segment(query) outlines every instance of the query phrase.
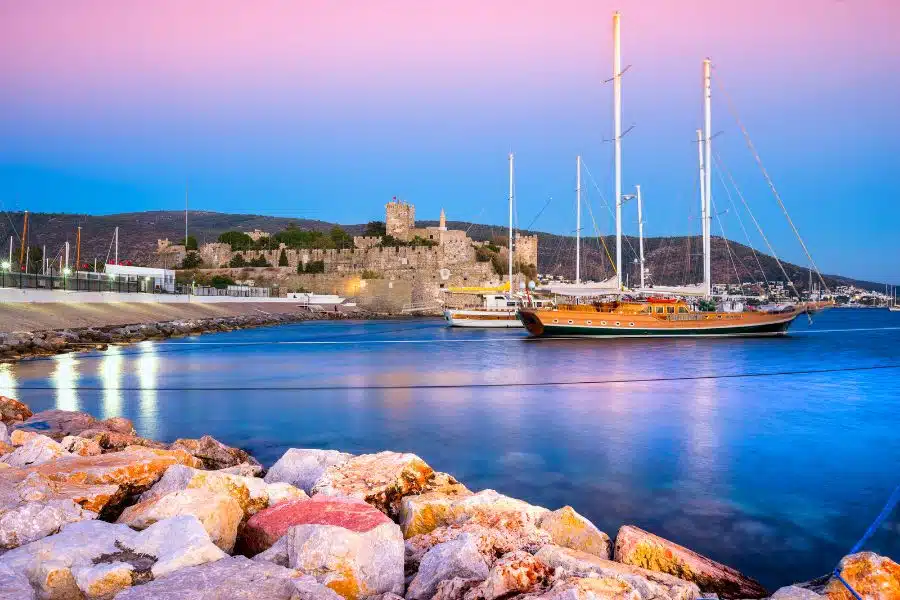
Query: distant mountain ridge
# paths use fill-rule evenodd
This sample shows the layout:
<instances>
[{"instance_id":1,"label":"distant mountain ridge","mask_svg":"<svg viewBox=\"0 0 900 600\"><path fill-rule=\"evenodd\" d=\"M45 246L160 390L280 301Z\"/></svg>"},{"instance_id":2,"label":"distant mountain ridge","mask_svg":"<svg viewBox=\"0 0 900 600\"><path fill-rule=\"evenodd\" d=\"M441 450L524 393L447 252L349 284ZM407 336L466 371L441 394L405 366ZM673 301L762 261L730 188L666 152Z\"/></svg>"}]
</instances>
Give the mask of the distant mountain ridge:
<instances>
[{"instance_id":1,"label":"distant mountain ridge","mask_svg":"<svg viewBox=\"0 0 900 600\"><path fill-rule=\"evenodd\" d=\"M73 261L77 226L82 226L82 260L103 262L111 256L114 227L119 227L119 258L141 264L149 263L156 254L158 239L181 240L184 236L184 211L148 211L107 215L36 213L29 214L29 244L35 246L46 245L49 257L58 256L66 240L70 241ZM200 211L188 211L189 232L201 244L215 241L222 232L230 230L250 231L254 229L275 233L292 224L302 229L326 231L337 225L352 235L361 235L365 224L341 225L320 220ZM674 285L696 282L703 278L699 236L645 237L645 262L651 274L651 283ZM735 270L742 281L750 281L769 280L785 280L774 258L733 241L712 237L712 274L715 283L733 283L737 281ZM539 272L574 278L575 238L536 231L521 231L539 236ZM582 279L605 280L615 274L609 256L614 259L615 237L611 235L603 238L589 237L582 238ZM506 227L448 220L448 228L465 230L474 240L507 239ZM22 213L9 213L0 223L0 251L5 257L9 236L21 233ZM623 263L628 266L625 274L632 283L640 275L636 264L638 241L636 237L627 236L623 245ZM885 284L838 275L824 275L828 286L851 285L870 290L883 290ZM782 261L786 272L799 288L807 287L810 271L805 267ZM437 226L437 221L418 221L419 226Z\"/></svg>"}]
</instances>

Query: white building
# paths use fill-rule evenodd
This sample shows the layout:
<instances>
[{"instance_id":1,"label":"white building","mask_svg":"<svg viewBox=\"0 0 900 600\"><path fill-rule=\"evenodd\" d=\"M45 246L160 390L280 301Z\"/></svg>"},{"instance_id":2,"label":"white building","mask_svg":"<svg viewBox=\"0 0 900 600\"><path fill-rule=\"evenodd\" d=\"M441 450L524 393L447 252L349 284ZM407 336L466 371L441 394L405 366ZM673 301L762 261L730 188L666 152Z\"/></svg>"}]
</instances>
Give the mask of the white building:
<instances>
[{"instance_id":1,"label":"white building","mask_svg":"<svg viewBox=\"0 0 900 600\"><path fill-rule=\"evenodd\" d=\"M146 267L106 264L105 267L105 273L109 276L113 276L120 277L124 280L141 284L141 291L151 292L155 291L171 293L175 293L175 271L167 269Z\"/></svg>"}]
</instances>

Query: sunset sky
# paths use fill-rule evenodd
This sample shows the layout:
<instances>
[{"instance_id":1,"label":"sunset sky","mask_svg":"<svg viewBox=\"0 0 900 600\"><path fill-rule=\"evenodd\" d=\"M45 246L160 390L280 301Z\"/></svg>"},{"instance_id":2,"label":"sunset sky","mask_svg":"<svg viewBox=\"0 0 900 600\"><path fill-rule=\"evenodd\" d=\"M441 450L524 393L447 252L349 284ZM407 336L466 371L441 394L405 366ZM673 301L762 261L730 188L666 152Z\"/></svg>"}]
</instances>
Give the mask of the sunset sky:
<instances>
[{"instance_id":1,"label":"sunset sky","mask_svg":"<svg viewBox=\"0 0 900 600\"><path fill-rule=\"evenodd\" d=\"M700 61L709 55L715 64L714 115L715 144L781 256L807 264L738 129L722 90L726 90L819 266L825 271L900 284L900 3L895 0L349 0L56 0L0 1L0 209L100 213L183 208L185 181L189 181L192 208L358 223L383 218L383 204L395 195L415 203L419 219L435 219L443 206L450 219L502 224L506 221L507 152L516 153L518 223L524 228L553 197L533 228L558 233L574 232L575 156L581 153L598 186L584 184L599 231L615 231L606 206L612 191L611 131L612 11L622 10L625 127L635 126L623 140L625 186L643 185L647 236L699 232L695 129L700 125ZM733 210L719 216L728 237L745 242ZM730 208L724 187L716 181L712 195L720 213ZM635 207L626 207L625 231L636 234ZM594 231L585 209L586 236Z\"/></svg>"}]
</instances>

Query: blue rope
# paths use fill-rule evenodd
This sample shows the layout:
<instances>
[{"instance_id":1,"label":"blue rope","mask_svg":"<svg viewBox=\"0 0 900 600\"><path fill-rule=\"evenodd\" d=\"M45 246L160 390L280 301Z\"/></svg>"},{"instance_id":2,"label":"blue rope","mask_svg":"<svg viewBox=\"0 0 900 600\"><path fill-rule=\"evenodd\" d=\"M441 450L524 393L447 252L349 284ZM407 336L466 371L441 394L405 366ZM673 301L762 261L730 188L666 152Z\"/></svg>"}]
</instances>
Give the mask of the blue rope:
<instances>
[{"instance_id":1,"label":"blue rope","mask_svg":"<svg viewBox=\"0 0 900 600\"><path fill-rule=\"evenodd\" d=\"M851 549L848 555L856 554L864 544L877 530L885 519L889 516L900 499L900 485L898 485L892 493L884 507L862 537ZM840 574L840 564L833 570L833 576L839 580L857 600L864 600L849 583Z\"/></svg>"}]
</instances>

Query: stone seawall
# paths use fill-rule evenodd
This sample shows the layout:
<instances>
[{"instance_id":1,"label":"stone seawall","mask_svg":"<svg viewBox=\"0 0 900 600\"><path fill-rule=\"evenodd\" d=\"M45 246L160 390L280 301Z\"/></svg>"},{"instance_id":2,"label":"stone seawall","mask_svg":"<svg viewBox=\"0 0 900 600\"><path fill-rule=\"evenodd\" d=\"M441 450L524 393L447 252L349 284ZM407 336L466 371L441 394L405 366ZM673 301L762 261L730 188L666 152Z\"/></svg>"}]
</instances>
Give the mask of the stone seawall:
<instances>
[{"instance_id":1,"label":"stone seawall","mask_svg":"<svg viewBox=\"0 0 900 600\"><path fill-rule=\"evenodd\" d=\"M352 314L331 310L314 311L294 305L263 303L205 306L189 305L27 305L0 305L0 360L14 360L25 357L58 354L68 352L103 348L108 344L125 344L148 340L306 321L366 317L367 313L357 311Z\"/></svg>"},{"instance_id":2,"label":"stone seawall","mask_svg":"<svg viewBox=\"0 0 900 600\"><path fill-rule=\"evenodd\" d=\"M356 456L335 450L290 449L267 471L245 451L227 446L209 436L165 443L140 437L128 419L115 417L100 421L87 413L53 410L33 414L24 403L0 396L0 599L235 600L674 600L765 598L776 600L854 600L844 583L831 575L771 592L747 575L637 527L624 524L612 538L568 505L552 511L490 490L472 491L448 473L437 472L415 454L387 451ZM837 571L866 600L896 600L900 595L900 565L886 557L864 552L844 557Z\"/></svg>"}]
</instances>

